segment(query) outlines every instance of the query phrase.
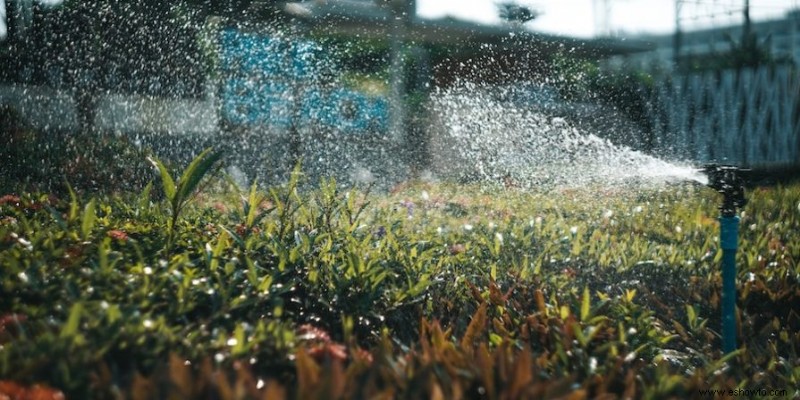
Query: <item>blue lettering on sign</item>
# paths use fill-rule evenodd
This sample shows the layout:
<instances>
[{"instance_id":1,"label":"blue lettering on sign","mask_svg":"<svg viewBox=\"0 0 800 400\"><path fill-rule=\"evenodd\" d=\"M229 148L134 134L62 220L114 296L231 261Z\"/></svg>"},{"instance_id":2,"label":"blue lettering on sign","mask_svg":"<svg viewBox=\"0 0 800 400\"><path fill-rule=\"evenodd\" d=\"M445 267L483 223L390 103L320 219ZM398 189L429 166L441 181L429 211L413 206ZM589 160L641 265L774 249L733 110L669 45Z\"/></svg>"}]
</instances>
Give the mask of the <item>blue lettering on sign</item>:
<instances>
[{"instance_id":1,"label":"blue lettering on sign","mask_svg":"<svg viewBox=\"0 0 800 400\"><path fill-rule=\"evenodd\" d=\"M233 28L221 31L221 50L220 58L224 79L221 90L222 117L232 124L242 126L266 126L283 129L289 128L293 124L331 128L344 133L373 133L385 131L388 124L388 102L384 97L372 96L341 86L325 87L317 78L323 74L330 74L330 65L325 61L331 58L319 44L311 41L288 37L284 38L262 34L241 32Z\"/></svg>"}]
</instances>

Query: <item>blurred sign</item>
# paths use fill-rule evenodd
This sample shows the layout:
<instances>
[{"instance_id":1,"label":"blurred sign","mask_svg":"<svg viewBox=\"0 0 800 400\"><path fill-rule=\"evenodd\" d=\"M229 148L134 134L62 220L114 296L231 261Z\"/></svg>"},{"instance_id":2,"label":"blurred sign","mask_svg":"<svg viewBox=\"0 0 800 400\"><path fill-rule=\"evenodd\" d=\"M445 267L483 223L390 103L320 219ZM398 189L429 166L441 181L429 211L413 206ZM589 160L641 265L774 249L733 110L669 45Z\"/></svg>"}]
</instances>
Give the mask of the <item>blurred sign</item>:
<instances>
[{"instance_id":1,"label":"blurred sign","mask_svg":"<svg viewBox=\"0 0 800 400\"><path fill-rule=\"evenodd\" d=\"M222 117L232 124L242 126L265 126L288 130L292 125L331 128L338 132L356 134L386 132L388 117L388 107L386 98L367 95L336 83L336 67L333 55L318 43L293 37L246 32L227 28L221 32L221 61L223 74L222 101Z\"/></svg>"}]
</instances>

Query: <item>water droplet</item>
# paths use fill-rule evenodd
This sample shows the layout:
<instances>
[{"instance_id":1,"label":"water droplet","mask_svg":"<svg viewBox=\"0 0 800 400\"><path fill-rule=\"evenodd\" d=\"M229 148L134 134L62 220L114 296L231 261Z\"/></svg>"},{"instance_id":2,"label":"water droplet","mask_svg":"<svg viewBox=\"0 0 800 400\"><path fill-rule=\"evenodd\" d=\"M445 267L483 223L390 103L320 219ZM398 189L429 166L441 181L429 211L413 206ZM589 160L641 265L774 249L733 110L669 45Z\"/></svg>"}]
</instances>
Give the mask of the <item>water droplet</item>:
<instances>
[{"instance_id":1,"label":"water droplet","mask_svg":"<svg viewBox=\"0 0 800 400\"><path fill-rule=\"evenodd\" d=\"M143 269L143 273L146 275L152 275L153 271L151 267L148 266Z\"/></svg>"},{"instance_id":2,"label":"water droplet","mask_svg":"<svg viewBox=\"0 0 800 400\"><path fill-rule=\"evenodd\" d=\"M21 237L20 236L17 240L19 244L20 244L28 251L32 251L33 249L31 242Z\"/></svg>"},{"instance_id":3,"label":"water droplet","mask_svg":"<svg viewBox=\"0 0 800 400\"><path fill-rule=\"evenodd\" d=\"M235 338L229 338L226 343L228 346L233 347L237 345L238 344L238 340Z\"/></svg>"},{"instance_id":4,"label":"water droplet","mask_svg":"<svg viewBox=\"0 0 800 400\"><path fill-rule=\"evenodd\" d=\"M146 329L150 329L153 328L154 324L152 320L148 319L146 319L143 321L143 325Z\"/></svg>"}]
</instances>

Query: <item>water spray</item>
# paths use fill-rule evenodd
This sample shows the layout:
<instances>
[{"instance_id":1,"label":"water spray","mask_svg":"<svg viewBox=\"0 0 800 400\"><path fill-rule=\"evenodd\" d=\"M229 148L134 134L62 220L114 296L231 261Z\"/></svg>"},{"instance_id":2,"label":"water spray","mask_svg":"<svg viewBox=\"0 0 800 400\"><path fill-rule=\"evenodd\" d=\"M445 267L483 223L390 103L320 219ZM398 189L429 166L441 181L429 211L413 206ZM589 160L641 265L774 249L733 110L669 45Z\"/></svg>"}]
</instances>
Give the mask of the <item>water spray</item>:
<instances>
[{"instance_id":1,"label":"water spray","mask_svg":"<svg viewBox=\"0 0 800 400\"><path fill-rule=\"evenodd\" d=\"M704 171L708 177L708 186L714 189L723 195L723 201L720 207L720 241L723 252L722 267L723 286L722 291L722 329L723 353L727 354L733 352L736 348L736 334L737 330L735 313L736 293L736 262L735 257L738 245L738 228L740 219L737 213L737 208L743 207L746 203L744 184L742 173L748 171L734 166L725 166L712 164L704 167Z\"/></svg>"}]
</instances>

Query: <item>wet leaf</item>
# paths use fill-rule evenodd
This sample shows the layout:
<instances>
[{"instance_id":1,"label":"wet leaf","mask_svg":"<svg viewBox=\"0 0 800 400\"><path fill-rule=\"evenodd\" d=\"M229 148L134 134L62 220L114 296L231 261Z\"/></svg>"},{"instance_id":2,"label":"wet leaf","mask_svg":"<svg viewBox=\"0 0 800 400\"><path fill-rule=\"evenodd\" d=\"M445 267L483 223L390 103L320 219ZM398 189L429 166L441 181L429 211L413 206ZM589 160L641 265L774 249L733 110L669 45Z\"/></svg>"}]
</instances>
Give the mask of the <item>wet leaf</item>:
<instances>
[{"instance_id":1,"label":"wet leaf","mask_svg":"<svg viewBox=\"0 0 800 400\"><path fill-rule=\"evenodd\" d=\"M587 321L590 315L590 310L591 304L590 293L588 287L589 286L585 286L583 292L580 313L580 319L583 321Z\"/></svg>"},{"instance_id":2,"label":"wet leaf","mask_svg":"<svg viewBox=\"0 0 800 400\"><path fill-rule=\"evenodd\" d=\"M79 329L82 316L83 316L84 308L83 304L81 302L77 302L71 306L68 318L66 322L63 326L60 333L60 337L65 338L75 337L75 336L79 335Z\"/></svg>"},{"instance_id":3,"label":"wet leaf","mask_svg":"<svg viewBox=\"0 0 800 400\"><path fill-rule=\"evenodd\" d=\"M81 226L81 232L83 240L87 240L96 222L97 218L95 210L95 199L91 199L86 205L84 209L83 214Z\"/></svg>"}]
</instances>

